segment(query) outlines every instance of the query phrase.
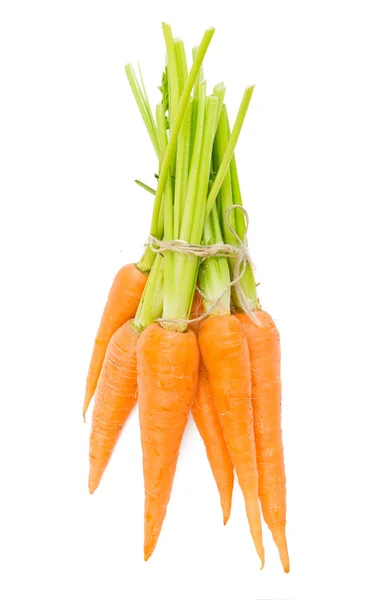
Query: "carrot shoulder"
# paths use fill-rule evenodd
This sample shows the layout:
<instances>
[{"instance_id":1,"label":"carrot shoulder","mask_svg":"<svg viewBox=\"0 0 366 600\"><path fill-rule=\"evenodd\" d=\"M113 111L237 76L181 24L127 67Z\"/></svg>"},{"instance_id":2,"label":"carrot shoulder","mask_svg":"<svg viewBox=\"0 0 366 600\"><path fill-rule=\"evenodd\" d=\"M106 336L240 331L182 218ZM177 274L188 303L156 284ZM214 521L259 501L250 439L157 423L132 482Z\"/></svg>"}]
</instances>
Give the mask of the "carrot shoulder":
<instances>
[{"instance_id":1,"label":"carrot shoulder","mask_svg":"<svg viewBox=\"0 0 366 600\"><path fill-rule=\"evenodd\" d=\"M191 331L184 333L163 329L159 324L151 324L141 334L137 349L139 409L145 491L145 537L144 550L145 560L149 559L155 548L165 516L171 492L181 441L189 413L194 400L197 383L199 363L199 353L196 335Z\"/></svg>"},{"instance_id":2,"label":"carrot shoulder","mask_svg":"<svg viewBox=\"0 0 366 600\"><path fill-rule=\"evenodd\" d=\"M223 315L216 317L210 317L203 322L199 334L199 342L202 358L208 373L210 386L228 449L244 496L248 520L252 537L263 568L264 562L264 551L262 542L261 519L258 496L258 476L257 472L251 400L251 392L249 354L248 348L241 323L232 315Z\"/></svg>"},{"instance_id":3,"label":"carrot shoulder","mask_svg":"<svg viewBox=\"0 0 366 600\"><path fill-rule=\"evenodd\" d=\"M107 348L113 334L128 320L134 317L146 282L147 276L137 269L134 264L129 264L122 267L116 275L109 293L95 340L87 377L85 395L83 407L83 417L85 415L96 388Z\"/></svg>"},{"instance_id":4,"label":"carrot shoulder","mask_svg":"<svg viewBox=\"0 0 366 600\"><path fill-rule=\"evenodd\" d=\"M243 325L249 349L251 368L252 394L252 400L259 486L259 496L262 508L263 517L269 528L277 545L285 572L289 571L289 558L285 531L286 521L286 483L281 426L281 389L280 366L280 344L279 333L273 320L268 313L258 309L255 314L259 319L261 326L256 326L247 315L243 314L236 315Z\"/></svg>"},{"instance_id":5,"label":"carrot shoulder","mask_svg":"<svg viewBox=\"0 0 366 600\"><path fill-rule=\"evenodd\" d=\"M136 348L138 340L138 334L133 325L133 321L129 320L114 333L108 347L98 383L93 411L89 455L90 460L89 489L90 493L94 492L98 486L101 478L108 463L120 433L137 399L137 381Z\"/></svg>"}]
</instances>

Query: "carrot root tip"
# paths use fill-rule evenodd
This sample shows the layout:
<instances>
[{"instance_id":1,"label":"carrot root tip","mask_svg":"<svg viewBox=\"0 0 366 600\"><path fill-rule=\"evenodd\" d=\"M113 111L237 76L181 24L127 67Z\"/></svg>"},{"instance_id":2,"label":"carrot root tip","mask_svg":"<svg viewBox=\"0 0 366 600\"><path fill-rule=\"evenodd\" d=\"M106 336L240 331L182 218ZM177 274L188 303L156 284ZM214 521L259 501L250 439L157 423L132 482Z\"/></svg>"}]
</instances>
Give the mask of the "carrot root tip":
<instances>
[{"instance_id":1,"label":"carrot root tip","mask_svg":"<svg viewBox=\"0 0 366 600\"><path fill-rule=\"evenodd\" d=\"M144 561L147 562L150 558L153 552L153 548L149 547L145 547L144 550Z\"/></svg>"},{"instance_id":2,"label":"carrot root tip","mask_svg":"<svg viewBox=\"0 0 366 600\"><path fill-rule=\"evenodd\" d=\"M281 562L285 573L289 573L290 569L290 565L289 556L286 537L285 530L285 526L274 529L272 532L273 539L278 549L280 557Z\"/></svg>"},{"instance_id":3,"label":"carrot root tip","mask_svg":"<svg viewBox=\"0 0 366 600\"><path fill-rule=\"evenodd\" d=\"M88 486L89 493L92 495L96 490L98 488L99 482L92 479L89 479Z\"/></svg>"},{"instance_id":4,"label":"carrot root tip","mask_svg":"<svg viewBox=\"0 0 366 600\"><path fill-rule=\"evenodd\" d=\"M90 395L87 393L84 398L83 407L83 415L85 421L85 416L87 412L91 399Z\"/></svg>"},{"instance_id":5,"label":"carrot root tip","mask_svg":"<svg viewBox=\"0 0 366 600\"><path fill-rule=\"evenodd\" d=\"M260 570L262 570L264 568L265 564L265 557L264 548L262 544L258 545L260 544L256 545L256 548L258 556L261 562L261 565Z\"/></svg>"}]
</instances>

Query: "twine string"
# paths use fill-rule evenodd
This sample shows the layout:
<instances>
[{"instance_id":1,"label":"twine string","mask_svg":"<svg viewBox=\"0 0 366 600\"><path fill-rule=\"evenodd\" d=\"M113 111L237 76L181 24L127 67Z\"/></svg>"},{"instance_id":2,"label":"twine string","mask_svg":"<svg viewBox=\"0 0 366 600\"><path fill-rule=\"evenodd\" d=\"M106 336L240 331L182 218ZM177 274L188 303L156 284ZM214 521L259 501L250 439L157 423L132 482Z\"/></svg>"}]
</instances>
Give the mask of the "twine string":
<instances>
[{"instance_id":1,"label":"twine string","mask_svg":"<svg viewBox=\"0 0 366 600\"><path fill-rule=\"evenodd\" d=\"M246 238L249 223L247 211L241 205L233 204L226 211L225 215L226 223L230 231L239 243L236 245L226 244L222 242L210 245L202 245L190 244L183 240L172 240L168 241L160 240L150 235L145 245L150 247L153 252L158 253L163 253L167 251L175 252L200 258L201 263L210 258L217 257L234 259L233 278L212 305L205 313L194 319L183 319L179 318L171 319L158 318L158 322L162 323L164 322L189 324L198 322L204 319L210 315L230 288L234 289L241 308L256 324L258 320L254 314L249 302L244 293L240 283L248 263L254 270L254 266L248 250ZM246 220L246 231L242 240L229 222L229 216L232 211L238 209L242 211ZM197 291L207 300L207 299L198 287L196 287Z\"/></svg>"}]
</instances>

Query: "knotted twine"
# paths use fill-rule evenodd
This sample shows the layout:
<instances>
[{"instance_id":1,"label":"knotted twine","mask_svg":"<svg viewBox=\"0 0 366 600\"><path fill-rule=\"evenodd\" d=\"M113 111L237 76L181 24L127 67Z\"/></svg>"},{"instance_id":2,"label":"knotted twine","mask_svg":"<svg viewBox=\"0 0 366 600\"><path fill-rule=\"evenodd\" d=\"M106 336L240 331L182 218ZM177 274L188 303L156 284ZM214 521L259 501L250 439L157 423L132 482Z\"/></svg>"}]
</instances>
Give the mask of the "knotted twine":
<instances>
[{"instance_id":1,"label":"knotted twine","mask_svg":"<svg viewBox=\"0 0 366 600\"><path fill-rule=\"evenodd\" d=\"M234 288L240 308L250 317L252 321L258 325L259 322L252 309L250 303L244 293L240 283L248 263L254 271L254 265L252 261L248 250L246 238L249 223L247 211L240 205L234 204L226 210L225 217L226 223L230 231L238 241L238 245L233 245L222 243L218 243L210 245L202 245L190 244L183 240L172 240L168 241L160 240L151 235L149 236L145 246L149 246L154 253L161 253L168 251L194 256L200 258L201 263L210 258L231 258L235 259L233 272L233 278L212 305L210 309L200 316L193 319L186 319L176 318L172 319L160 318L156 320L161 323L180 323L189 324L201 321L210 315L230 288ZM231 211L236 209L241 210L245 216L246 224L246 231L242 240L229 222L229 216ZM207 300L202 291L197 287L197 291Z\"/></svg>"}]
</instances>

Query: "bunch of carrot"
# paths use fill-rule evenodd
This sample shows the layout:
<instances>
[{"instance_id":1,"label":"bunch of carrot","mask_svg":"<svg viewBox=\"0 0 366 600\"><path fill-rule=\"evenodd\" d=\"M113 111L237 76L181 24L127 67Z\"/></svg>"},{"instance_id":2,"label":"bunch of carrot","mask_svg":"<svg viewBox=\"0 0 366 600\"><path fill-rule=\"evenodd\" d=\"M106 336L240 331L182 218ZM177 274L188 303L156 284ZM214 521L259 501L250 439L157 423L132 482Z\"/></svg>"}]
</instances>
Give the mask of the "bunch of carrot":
<instances>
[{"instance_id":1,"label":"bunch of carrot","mask_svg":"<svg viewBox=\"0 0 366 600\"><path fill-rule=\"evenodd\" d=\"M262 565L264 561L261 512L276 542L285 573L290 569L285 531L286 519L286 489L281 428L280 344L278 332L272 318L259 307L251 262L243 260L238 278L237 249L246 249L247 220L242 201L234 152L254 88L246 88L232 131L224 102L225 88L222 83L215 86L211 95L207 95L202 63L215 30L206 31L199 46L193 50L193 62L189 72L183 41L174 39L169 25L162 24L166 47L166 63L160 87L162 98L153 115L140 70L138 78L132 66L126 65L127 76L158 159L159 173L156 191L138 180L138 184L154 195L149 244L139 262L122 267L114 279L96 336L87 379L83 411L84 418L93 395L94 403L90 440L89 492L93 493L98 486L124 424L137 401L139 410L145 490L145 561L150 557L157 543L170 497L181 442L190 410L206 447L207 456L218 487L225 524L229 518L235 472L243 494L251 534ZM200 248L217 249L200 258Z\"/></svg>"}]
</instances>

